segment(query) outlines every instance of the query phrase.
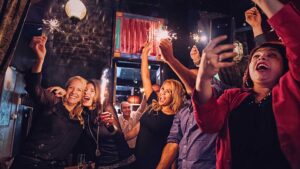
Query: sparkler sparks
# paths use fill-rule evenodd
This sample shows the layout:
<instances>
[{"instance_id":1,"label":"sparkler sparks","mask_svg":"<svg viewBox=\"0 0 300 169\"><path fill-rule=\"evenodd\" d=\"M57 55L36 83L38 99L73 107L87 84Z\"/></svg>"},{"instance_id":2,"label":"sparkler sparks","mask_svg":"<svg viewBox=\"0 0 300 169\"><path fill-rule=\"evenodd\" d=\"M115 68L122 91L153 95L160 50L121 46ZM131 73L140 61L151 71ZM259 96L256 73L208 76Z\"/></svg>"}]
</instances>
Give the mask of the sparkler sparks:
<instances>
[{"instance_id":1,"label":"sparkler sparks","mask_svg":"<svg viewBox=\"0 0 300 169\"><path fill-rule=\"evenodd\" d=\"M177 34L173 32L167 30L166 28L160 27L159 29L155 30L155 39L158 43L159 42L163 39L170 39L172 41L173 39L177 39Z\"/></svg>"},{"instance_id":2,"label":"sparkler sparks","mask_svg":"<svg viewBox=\"0 0 300 169\"><path fill-rule=\"evenodd\" d=\"M107 85L109 81L107 78L108 74L108 70L107 68L105 69L104 70L101 77L100 92L100 100L101 106L102 108L105 100L105 92Z\"/></svg>"},{"instance_id":3,"label":"sparkler sparks","mask_svg":"<svg viewBox=\"0 0 300 169\"><path fill-rule=\"evenodd\" d=\"M207 42L208 39L207 36L203 35L196 34L192 34L192 37L195 42L196 43L200 43L200 42L204 43Z\"/></svg>"},{"instance_id":4,"label":"sparkler sparks","mask_svg":"<svg viewBox=\"0 0 300 169\"><path fill-rule=\"evenodd\" d=\"M55 31L59 32L64 33L60 28L60 22L56 19L51 19L47 20L43 19L42 22L43 20L43 24L47 26L46 28L48 29L50 33L53 33Z\"/></svg>"}]
</instances>

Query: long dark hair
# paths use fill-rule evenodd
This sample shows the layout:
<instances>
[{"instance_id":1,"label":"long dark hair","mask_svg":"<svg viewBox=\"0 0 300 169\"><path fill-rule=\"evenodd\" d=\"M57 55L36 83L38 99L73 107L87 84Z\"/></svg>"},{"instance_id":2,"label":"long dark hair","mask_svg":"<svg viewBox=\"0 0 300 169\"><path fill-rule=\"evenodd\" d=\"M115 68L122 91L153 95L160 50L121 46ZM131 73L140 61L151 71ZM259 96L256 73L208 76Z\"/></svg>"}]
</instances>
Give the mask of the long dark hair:
<instances>
[{"instance_id":1,"label":"long dark hair","mask_svg":"<svg viewBox=\"0 0 300 169\"><path fill-rule=\"evenodd\" d=\"M268 43L263 43L263 44L255 48L251 51L250 56L249 58L247 67L244 73L243 80L243 84L242 89L247 91L248 90L252 88L253 88L253 82L250 76L249 70L249 66L251 62L252 58L254 54L258 49L265 48L270 48L275 49L279 52L283 59L283 74L284 74L289 70L287 57L286 56L286 49L284 45L282 43L278 42L266 42Z\"/></svg>"}]
</instances>

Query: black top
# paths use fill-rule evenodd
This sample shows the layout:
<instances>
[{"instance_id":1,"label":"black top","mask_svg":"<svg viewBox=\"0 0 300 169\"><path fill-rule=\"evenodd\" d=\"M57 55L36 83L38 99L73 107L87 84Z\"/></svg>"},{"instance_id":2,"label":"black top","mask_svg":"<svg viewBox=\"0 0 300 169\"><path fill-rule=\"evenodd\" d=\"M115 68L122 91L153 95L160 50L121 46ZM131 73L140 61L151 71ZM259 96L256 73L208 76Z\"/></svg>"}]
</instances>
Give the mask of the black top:
<instances>
[{"instance_id":1,"label":"black top","mask_svg":"<svg viewBox=\"0 0 300 169\"><path fill-rule=\"evenodd\" d=\"M79 141L76 146L75 151L76 151L75 156L79 153L85 153L87 160L96 162L96 166L109 166L120 162L121 161L125 160L132 155L132 154L124 138L124 136L120 131L114 134L108 130L108 128L102 123L96 123L97 110L91 111L85 109L85 129ZM101 154L99 157L95 156L96 147L97 133L98 124L99 124L99 149Z\"/></svg>"},{"instance_id":2,"label":"black top","mask_svg":"<svg viewBox=\"0 0 300 169\"><path fill-rule=\"evenodd\" d=\"M68 155L71 151L74 145L75 145L83 130L83 126L75 119L70 119L69 113L65 108L62 103L61 99L57 98L51 93L44 89L40 87L41 79L41 74L34 73L30 73L25 76L26 84L26 91L30 94L41 109L37 116L37 122L32 127L29 135L26 140L22 153L24 155L36 158L43 160L62 160L66 159Z\"/></svg>"},{"instance_id":3,"label":"black top","mask_svg":"<svg viewBox=\"0 0 300 169\"><path fill-rule=\"evenodd\" d=\"M251 95L243 101L239 106L239 107L232 111L229 116L229 127L231 144L232 162L232 169L290 169L288 162L282 152L280 148L276 125L272 108L272 99L270 95L263 99L261 103L254 103L255 97Z\"/></svg>"},{"instance_id":4,"label":"black top","mask_svg":"<svg viewBox=\"0 0 300 169\"><path fill-rule=\"evenodd\" d=\"M136 152L137 164L139 169L152 169L156 168L157 164L158 164L161 157L162 151L164 147L167 142L167 138L169 134L173 121L175 115L167 115L160 111L156 112L151 110L151 112L147 111L142 116L140 120L140 130L137 138L136 147ZM153 99L157 99L157 95L153 91L148 100L148 105L150 105Z\"/></svg>"}]
</instances>

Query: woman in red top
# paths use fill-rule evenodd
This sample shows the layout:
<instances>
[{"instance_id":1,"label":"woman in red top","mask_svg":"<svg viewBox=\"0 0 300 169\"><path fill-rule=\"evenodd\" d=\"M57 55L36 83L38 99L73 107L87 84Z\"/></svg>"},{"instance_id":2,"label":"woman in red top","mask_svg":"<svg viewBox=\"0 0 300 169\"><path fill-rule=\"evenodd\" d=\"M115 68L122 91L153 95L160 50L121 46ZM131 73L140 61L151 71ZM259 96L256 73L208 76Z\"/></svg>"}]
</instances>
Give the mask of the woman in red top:
<instances>
[{"instance_id":1,"label":"woman in red top","mask_svg":"<svg viewBox=\"0 0 300 169\"><path fill-rule=\"evenodd\" d=\"M195 91L193 95L193 104L195 112L195 117L198 124L204 132L218 132L217 147L217 169L247 169L253 168L257 169L261 168L268 169L300 169L300 163L300 68L300 35L298 31L300 28L300 17L299 12L290 4L284 5L277 0L253 0L264 12L268 16L270 24L281 38L286 48L286 55L285 49L282 45L273 43L264 44L253 50L250 56L248 68L245 74L244 83L245 88L241 89L232 89L225 91L223 95L217 99L213 97L210 81L214 74L218 72L220 68L226 67L234 65L234 63L222 62L223 59L233 57L236 53L228 52L223 52L229 49L233 49L234 45L217 45L227 37L223 36L213 39L204 50L196 81Z\"/></svg>"}]
</instances>

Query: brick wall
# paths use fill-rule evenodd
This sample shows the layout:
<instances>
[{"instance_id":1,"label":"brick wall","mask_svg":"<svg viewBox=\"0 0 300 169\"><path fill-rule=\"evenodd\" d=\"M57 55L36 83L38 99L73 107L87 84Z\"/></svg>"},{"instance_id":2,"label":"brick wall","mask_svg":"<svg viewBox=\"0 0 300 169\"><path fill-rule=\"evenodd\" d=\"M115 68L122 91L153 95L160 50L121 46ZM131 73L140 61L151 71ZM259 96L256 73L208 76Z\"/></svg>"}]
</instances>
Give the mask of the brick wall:
<instances>
[{"instance_id":1,"label":"brick wall","mask_svg":"<svg viewBox=\"0 0 300 169\"><path fill-rule=\"evenodd\" d=\"M60 32L48 33L47 55L44 68L45 85L63 85L70 76L79 75L89 78L100 78L102 69L110 65L111 57L112 31L113 13L113 1L109 0L83 0L83 2L87 8L87 16L81 21L74 25L65 13L63 6L66 2L61 0L54 0L50 6L49 10L44 17L47 19L51 19L55 18L60 21L61 29L63 33ZM46 28L46 34L48 32Z\"/></svg>"}]
</instances>

